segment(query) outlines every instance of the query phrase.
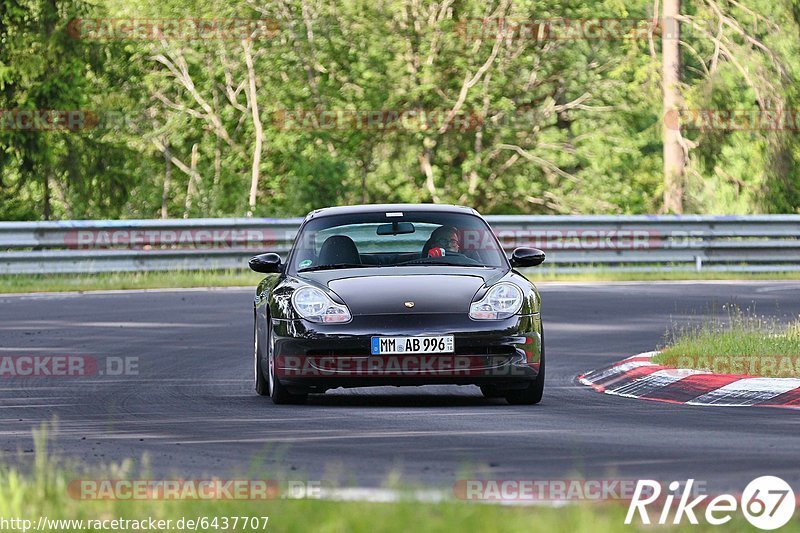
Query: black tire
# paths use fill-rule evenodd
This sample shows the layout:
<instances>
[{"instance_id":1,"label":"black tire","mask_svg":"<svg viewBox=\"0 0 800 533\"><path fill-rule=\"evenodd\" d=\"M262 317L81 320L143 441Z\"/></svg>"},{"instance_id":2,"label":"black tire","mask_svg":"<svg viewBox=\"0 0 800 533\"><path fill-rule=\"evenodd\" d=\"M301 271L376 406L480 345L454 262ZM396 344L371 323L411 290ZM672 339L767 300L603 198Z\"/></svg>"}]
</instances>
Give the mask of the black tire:
<instances>
[{"instance_id":1,"label":"black tire","mask_svg":"<svg viewBox=\"0 0 800 533\"><path fill-rule=\"evenodd\" d=\"M264 375L261 360L261 347L258 340L257 317L254 317L254 375L255 389L257 393L262 396L267 396L270 394L267 380Z\"/></svg>"},{"instance_id":2,"label":"black tire","mask_svg":"<svg viewBox=\"0 0 800 533\"><path fill-rule=\"evenodd\" d=\"M490 386L485 385L480 387L481 393L486 398L500 398L504 397L504 393Z\"/></svg>"},{"instance_id":3,"label":"black tire","mask_svg":"<svg viewBox=\"0 0 800 533\"><path fill-rule=\"evenodd\" d=\"M307 394L295 394L290 392L280 381L275 375L274 370L273 345L271 321L268 318L267 327L267 341L268 359L269 363L267 384L272 402L277 405L294 404L301 404L306 402L307 398Z\"/></svg>"},{"instance_id":4,"label":"black tire","mask_svg":"<svg viewBox=\"0 0 800 533\"><path fill-rule=\"evenodd\" d=\"M536 379L525 389L508 391L505 395L507 402L512 405L531 405L538 404L542 400L544 388L545 376L545 354L544 331L542 327L541 352L539 373Z\"/></svg>"}]
</instances>

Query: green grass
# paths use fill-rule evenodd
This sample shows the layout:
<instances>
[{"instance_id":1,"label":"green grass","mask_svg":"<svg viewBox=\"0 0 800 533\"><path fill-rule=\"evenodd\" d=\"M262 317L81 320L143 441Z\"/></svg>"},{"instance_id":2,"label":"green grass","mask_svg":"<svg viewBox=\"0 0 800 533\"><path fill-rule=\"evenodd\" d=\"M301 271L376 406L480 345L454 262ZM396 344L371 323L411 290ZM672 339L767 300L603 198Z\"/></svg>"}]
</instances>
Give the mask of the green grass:
<instances>
[{"instance_id":1,"label":"green grass","mask_svg":"<svg viewBox=\"0 0 800 533\"><path fill-rule=\"evenodd\" d=\"M714 320L695 327L677 328L670 333L666 348L654 358L654 362L674 367L707 370L724 374L743 374L768 377L800 377L800 321L785 325L773 318L761 316L733 307L729 311L727 320Z\"/></svg>"},{"instance_id":2,"label":"green grass","mask_svg":"<svg viewBox=\"0 0 800 533\"><path fill-rule=\"evenodd\" d=\"M335 502L312 499L230 500L199 501L195 500L164 501L154 500L79 500L68 492L70 482L77 479L147 479L132 471L130 460L121 465L92 468L73 464L71 468L48 454L44 427L34 438L36 448L32 465L24 468L0 465L0 519L27 519L36 524L41 516L54 520L142 519L172 520L173 525L182 518L191 519L228 517L230 524L237 517L268 517L266 532L404 532L410 529L419 532L477 531L486 532L580 532L653 531L635 520L632 526L624 525L627 504L578 504L557 508L546 506L506 506L450 500L434 503L421 503L409 500L396 503ZM705 524L701 517L701 525L657 526L658 531L719 531L715 527ZM735 513L733 521L726 525L725 531L751 531L740 513ZM46 527L38 531L91 531L84 523L84 527ZM800 522L794 520L783 531L800 531ZM659 510L651 510L651 518L656 519ZM264 530L238 527L239 531Z\"/></svg>"},{"instance_id":3,"label":"green grass","mask_svg":"<svg viewBox=\"0 0 800 533\"><path fill-rule=\"evenodd\" d=\"M33 292L52 292L106 290L174 288L249 286L255 287L264 275L247 270L222 270L220 271L183 271L161 272L124 272L89 274L49 274L27 275L0 275L0 293Z\"/></svg>"},{"instance_id":4,"label":"green grass","mask_svg":"<svg viewBox=\"0 0 800 533\"><path fill-rule=\"evenodd\" d=\"M11 498L0 505L0 513L5 517L29 517L36 521L38 517L82 519L113 518L141 519L151 517L177 522L181 518L197 519L201 517L228 517L232 525L236 517L269 517L266 532L404 532L412 528L416 531L444 532L461 531L519 531L610 532L623 530L624 512L619 508L596 508L582 507L566 510L500 507L492 505L472 505L464 503L422 504L411 502L388 504L352 502L334 502L313 500L221 501L206 502L188 501L111 501L89 502L71 500L61 495L61 484L67 480L54 475L48 492L41 493L35 481L10 475L0 478L0 495ZM238 527L238 531L256 531L261 529ZM46 529L46 531L61 531L65 529Z\"/></svg>"},{"instance_id":5,"label":"green grass","mask_svg":"<svg viewBox=\"0 0 800 533\"><path fill-rule=\"evenodd\" d=\"M767 281L800 280L800 272L779 272L747 273L729 272L663 271L655 269L644 272L623 272L599 268L591 271L571 273L560 273L554 270L541 270L531 269L526 271L527 277L534 282L589 282L646 281L720 281L736 280Z\"/></svg>"},{"instance_id":6,"label":"green grass","mask_svg":"<svg viewBox=\"0 0 800 533\"><path fill-rule=\"evenodd\" d=\"M0 293L87 291L96 290L146 289L170 288L255 286L264 276L247 270L223 270L217 271L124 272L89 274L0 275ZM729 273L663 272L659 271L643 272L617 272L601 269L579 273L558 273L554 270L529 269L526 273L533 282L583 282L709 280L800 280L800 272L751 274Z\"/></svg>"}]
</instances>

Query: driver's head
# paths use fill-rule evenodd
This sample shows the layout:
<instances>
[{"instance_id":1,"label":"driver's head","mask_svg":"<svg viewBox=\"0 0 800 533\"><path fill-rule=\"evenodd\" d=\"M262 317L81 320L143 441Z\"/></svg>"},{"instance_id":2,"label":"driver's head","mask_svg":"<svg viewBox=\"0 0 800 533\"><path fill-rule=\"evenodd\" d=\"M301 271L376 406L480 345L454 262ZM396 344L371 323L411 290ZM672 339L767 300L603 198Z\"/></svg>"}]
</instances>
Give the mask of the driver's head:
<instances>
[{"instance_id":1,"label":"driver's head","mask_svg":"<svg viewBox=\"0 0 800 533\"><path fill-rule=\"evenodd\" d=\"M449 252L458 253L460 250L460 241L458 231L455 227L449 226L441 226L432 232L430 239L431 247L443 248Z\"/></svg>"}]
</instances>

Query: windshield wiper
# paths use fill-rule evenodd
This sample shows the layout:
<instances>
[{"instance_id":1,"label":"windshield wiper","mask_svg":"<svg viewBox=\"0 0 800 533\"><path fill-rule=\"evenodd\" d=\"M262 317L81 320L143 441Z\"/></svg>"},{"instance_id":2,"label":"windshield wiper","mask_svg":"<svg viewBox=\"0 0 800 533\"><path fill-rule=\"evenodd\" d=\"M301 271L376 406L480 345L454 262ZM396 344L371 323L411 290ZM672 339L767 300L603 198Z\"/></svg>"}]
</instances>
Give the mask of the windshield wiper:
<instances>
[{"instance_id":1,"label":"windshield wiper","mask_svg":"<svg viewBox=\"0 0 800 533\"><path fill-rule=\"evenodd\" d=\"M298 273L315 271L322 270L344 269L347 268L368 268L373 265L358 264L354 263L339 263L337 264L317 265L298 270Z\"/></svg>"}]
</instances>

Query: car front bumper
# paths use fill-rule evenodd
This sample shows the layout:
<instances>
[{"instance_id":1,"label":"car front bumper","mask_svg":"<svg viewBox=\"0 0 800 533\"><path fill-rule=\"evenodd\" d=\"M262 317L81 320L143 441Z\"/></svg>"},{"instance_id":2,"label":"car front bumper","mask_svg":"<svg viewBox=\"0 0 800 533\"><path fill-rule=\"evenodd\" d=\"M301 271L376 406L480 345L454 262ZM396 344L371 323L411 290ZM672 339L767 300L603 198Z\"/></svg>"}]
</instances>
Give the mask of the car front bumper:
<instances>
[{"instance_id":1,"label":"car front bumper","mask_svg":"<svg viewBox=\"0 0 800 533\"><path fill-rule=\"evenodd\" d=\"M347 324L317 324L302 320L272 320L276 377L289 389L311 392L343 387L422 385L433 384L488 385L498 389L516 389L525 387L539 375L542 350L540 314L519 315L503 320L475 321L465 315L443 314L416 314L406 315L356 316ZM371 355L371 340L373 336L436 336L453 335L455 352L451 354L435 354Z\"/></svg>"}]
</instances>

